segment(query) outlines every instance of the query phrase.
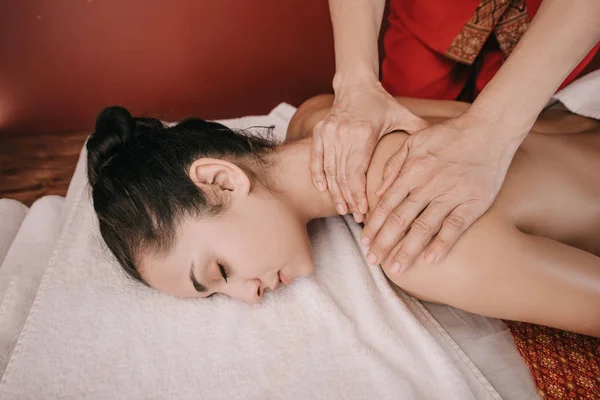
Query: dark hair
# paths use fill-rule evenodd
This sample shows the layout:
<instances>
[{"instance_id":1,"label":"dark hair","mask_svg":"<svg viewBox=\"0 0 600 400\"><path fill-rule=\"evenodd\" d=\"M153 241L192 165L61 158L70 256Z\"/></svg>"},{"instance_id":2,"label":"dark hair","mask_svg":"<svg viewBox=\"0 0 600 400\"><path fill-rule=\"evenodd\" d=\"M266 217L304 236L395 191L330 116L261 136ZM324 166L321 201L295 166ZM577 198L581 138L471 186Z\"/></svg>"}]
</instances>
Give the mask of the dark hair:
<instances>
[{"instance_id":1,"label":"dark hair","mask_svg":"<svg viewBox=\"0 0 600 400\"><path fill-rule=\"evenodd\" d=\"M88 180L92 189L93 206L98 217L100 232L107 246L130 277L143 282L135 263L139 252L149 250L160 252L168 251L174 244L176 229L179 221L186 216L198 217L216 215L228 205L211 203L189 176L189 168L195 160L206 157L224 159L243 164L249 161L256 161L255 165L265 165L267 152L274 148L274 141L264 137L252 137L245 131L235 132L221 124L200 119L188 119L170 127L155 118L133 118L127 110L121 107L110 107L103 110L97 117L95 131L87 141ZM248 164L243 169L248 171Z\"/></svg>"}]
</instances>

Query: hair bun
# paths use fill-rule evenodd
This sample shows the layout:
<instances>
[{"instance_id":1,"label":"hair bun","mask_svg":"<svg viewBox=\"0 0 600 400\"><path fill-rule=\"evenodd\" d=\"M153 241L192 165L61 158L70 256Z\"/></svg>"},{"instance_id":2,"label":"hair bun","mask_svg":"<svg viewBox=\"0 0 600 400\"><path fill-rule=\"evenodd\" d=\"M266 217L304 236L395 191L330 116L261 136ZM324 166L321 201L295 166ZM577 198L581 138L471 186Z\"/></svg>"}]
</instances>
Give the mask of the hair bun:
<instances>
[{"instance_id":1,"label":"hair bun","mask_svg":"<svg viewBox=\"0 0 600 400\"><path fill-rule=\"evenodd\" d=\"M96 122L95 131L88 140L86 146L88 154L87 158L88 180L92 186L96 183L103 168L107 166L113 158L135 134L135 130L136 124L129 111L122 107L113 106L104 109L97 118Z\"/></svg>"}]
</instances>

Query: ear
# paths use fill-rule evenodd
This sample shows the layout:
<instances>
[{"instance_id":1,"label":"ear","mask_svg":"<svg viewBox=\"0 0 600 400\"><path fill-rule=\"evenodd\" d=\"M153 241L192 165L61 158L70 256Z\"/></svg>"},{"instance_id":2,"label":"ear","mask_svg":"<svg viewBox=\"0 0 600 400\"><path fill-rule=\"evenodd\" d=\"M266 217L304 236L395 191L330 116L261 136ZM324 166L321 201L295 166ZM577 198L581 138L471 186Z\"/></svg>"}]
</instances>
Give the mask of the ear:
<instances>
[{"instance_id":1,"label":"ear","mask_svg":"<svg viewBox=\"0 0 600 400\"><path fill-rule=\"evenodd\" d=\"M190 178L196 185L201 190L209 196L213 193L217 196L216 202L225 197L229 198L234 201L243 199L249 195L251 188L251 181L247 174L240 168L231 162L219 159L206 158L202 158L197 160L190 166L189 173Z\"/></svg>"}]
</instances>

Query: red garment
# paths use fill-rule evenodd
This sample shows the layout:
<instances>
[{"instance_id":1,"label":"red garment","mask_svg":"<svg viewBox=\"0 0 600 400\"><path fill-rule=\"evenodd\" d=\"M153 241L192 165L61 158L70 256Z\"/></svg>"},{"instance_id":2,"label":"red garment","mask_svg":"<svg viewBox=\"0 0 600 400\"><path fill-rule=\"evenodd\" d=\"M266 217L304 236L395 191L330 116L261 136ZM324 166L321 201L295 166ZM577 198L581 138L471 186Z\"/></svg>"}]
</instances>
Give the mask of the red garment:
<instances>
[{"instance_id":1,"label":"red garment","mask_svg":"<svg viewBox=\"0 0 600 400\"><path fill-rule=\"evenodd\" d=\"M390 0L389 26L384 38L386 56L383 61L382 70L383 85L391 94L430 99L456 99L466 86L469 79L473 79L473 95L479 93L495 74L527 28L543 0ZM599 49L599 43L572 72L562 84L561 89L578 76Z\"/></svg>"}]
</instances>

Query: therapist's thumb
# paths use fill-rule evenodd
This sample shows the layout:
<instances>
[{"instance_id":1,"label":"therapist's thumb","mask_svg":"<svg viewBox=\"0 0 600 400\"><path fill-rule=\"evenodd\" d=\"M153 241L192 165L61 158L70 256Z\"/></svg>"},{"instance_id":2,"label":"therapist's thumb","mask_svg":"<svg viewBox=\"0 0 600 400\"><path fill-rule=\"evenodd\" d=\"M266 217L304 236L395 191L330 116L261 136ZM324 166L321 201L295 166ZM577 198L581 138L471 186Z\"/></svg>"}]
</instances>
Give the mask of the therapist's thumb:
<instances>
[{"instance_id":1,"label":"therapist's thumb","mask_svg":"<svg viewBox=\"0 0 600 400\"><path fill-rule=\"evenodd\" d=\"M422 118L414 114L407 108L397 103L397 107L394 107L390 114L390 118L392 122L389 129L387 133L400 130L405 131L412 134L421 130L429 126L429 124Z\"/></svg>"},{"instance_id":2,"label":"therapist's thumb","mask_svg":"<svg viewBox=\"0 0 600 400\"><path fill-rule=\"evenodd\" d=\"M399 175L401 170L408 155L408 151L409 149L407 143L405 142L400 149L389 158L385 164L382 175L382 180L379 186L376 191L375 196L382 196L393 183Z\"/></svg>"}]
</instances>

